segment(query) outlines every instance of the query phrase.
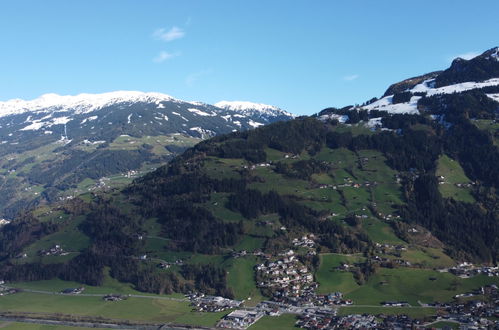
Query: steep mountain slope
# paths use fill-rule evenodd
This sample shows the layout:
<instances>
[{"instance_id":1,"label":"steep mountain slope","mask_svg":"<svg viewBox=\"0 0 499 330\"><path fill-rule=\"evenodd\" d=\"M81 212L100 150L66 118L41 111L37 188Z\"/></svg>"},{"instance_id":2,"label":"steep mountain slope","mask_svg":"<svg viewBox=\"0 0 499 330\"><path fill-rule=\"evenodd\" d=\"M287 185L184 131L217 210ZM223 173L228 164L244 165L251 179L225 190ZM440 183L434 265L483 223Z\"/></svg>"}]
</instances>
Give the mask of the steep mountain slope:
<instances>
[{"instance_id":1,"label":"steep mountain slope","mask_svg":"<svg viewBox=\"0 0 499 330\"><path fill-rule=\"evenodd\" d=\"M378 305L388 301L406 302L416 311L425 303L452 302L456 296L479 291L487 285L499 285L499 273L495 267L499 256L499 150L497 143L499 104L495 99L498 77L487 77L480 81L453 82L448 86L435 87L431 81L419 79L383 99L386 105L373 106L377 101L357 107L328 108L313 116L274 123L251 130L232 132L202 141L165 165L137 179L124 189L101 193L89 193L23 214L0 230L0 278L13 282L56 279L94 285L104 285L112 279L131 284L135 290L159 293L200 292L244 299L247 305L269 299L291 306L324 306L327 294L339 291L356 305ZM411 110L392 109L400 104L411 105ZM219 106L237 107L242 104L224 104ZM34 287L53 282L35 282Z\"/></svg>"},{"instance_id":2,"label":"steep mountain slope","mask_svg":"<svg viewBox=\"0 0 499 330\"><path fill-rule=\"evenodd\" d=\"M292 115L275 107L246 103L244 107L226 109L208 104L179 100L164 94L120 91L101 94L82 94L74 96L64 96L48 94L32 101L14 100L0 103L0 196L0 215L12 217L18 210L31 203L67 196L110 183L127 181L125 176L138 175L137 171L145 172L205 138L238 130L246 130L276 121L292 119ZM120 175L110 182L104 182L100 179Z\"/></svg>"}]
</instances>

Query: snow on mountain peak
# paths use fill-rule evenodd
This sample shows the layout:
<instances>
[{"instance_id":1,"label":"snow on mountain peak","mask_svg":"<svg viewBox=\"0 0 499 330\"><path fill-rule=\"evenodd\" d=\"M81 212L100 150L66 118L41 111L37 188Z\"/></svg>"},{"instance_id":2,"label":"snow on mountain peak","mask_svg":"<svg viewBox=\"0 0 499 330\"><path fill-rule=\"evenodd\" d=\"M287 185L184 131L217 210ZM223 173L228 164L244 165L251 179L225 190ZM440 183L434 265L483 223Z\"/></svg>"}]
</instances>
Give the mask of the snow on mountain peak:
<instances>
[{"instance_id":1,"label":"snow on mountain peak","mask_svg":"<svg viewBox=\"0 0 499 330\"><path fill-rule=\"evenodd\" d=\"M231 110L236 112L245 113L251 113L258 112L262 114L270 114L281 113L281 114L294 117L293 115L275 106L260 103L256 103L247 101L221 101L214 104L217 107L227 110Z\"/></svg>"},{"instance_id":2,"label":"snow on mountain peak","mask_svg":"<svg viewBox=\"0 0 499 330\"><path fill-rule=\"evenodd\" d=\"M135 91L116 91L107 93L95 94L90 94L84 93L76 95L59 95L54 93L42 94L39 98L32 100L13 99L5 102L0 102L0 117L32 111L34 112L47 110L68 111L73 110L77 113L87 113L113 104L133 102L150 102L173 101L179 101L174 98L166 94L151 92L148 93Z\"/></svg>"}]
</instances>

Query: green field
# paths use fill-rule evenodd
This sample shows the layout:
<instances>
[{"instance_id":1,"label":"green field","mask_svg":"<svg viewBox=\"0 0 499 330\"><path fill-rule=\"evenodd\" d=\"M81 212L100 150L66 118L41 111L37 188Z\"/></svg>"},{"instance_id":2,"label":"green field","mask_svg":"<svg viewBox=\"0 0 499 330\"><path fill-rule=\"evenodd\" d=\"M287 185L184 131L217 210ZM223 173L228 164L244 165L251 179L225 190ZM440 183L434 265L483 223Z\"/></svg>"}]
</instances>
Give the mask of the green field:
<instances>
[{"instance_id":1,"label":"green field","mask_svg":"<svg viewBox=\"0 0 499 330\"><path fill-rule=\"evenodd\" d=\"M472 121L479 129L484 130L490 132L493 138L494 144L499 147L499 134L498 136L499 128L499 123L493 120L479 119L477 119Z\"/></svg>"},{"instance_id":2,"label":"green field","mask_svg":"<svg viewBox=\"0 0 499 330\"><path fill-rule=\"evenodd\" d=\"M395 235L392 229L387 223L375 218L371 217L370 218L362 220L362 227L369 237L373 242L381 243L398 244L404 244L406 243Z\"/></svg>"},{"instance_id":3,"label":"green field","mask_svg":"<svg viewBox=\"0 0 499 330\"><path fill-rule=\"evenodd\" d=\"M315 275L316 279L319 284L318 293L326 294L339 291L345 294L354 291L360 287L355 281L351 272L346 272L335 270L333 269L339 266L342 262L350 264L364 260L364 258L360 256L351 257L334 254L320 254L320 266Z\"/></svg>"},{"instance_id":4,"label":"green field","mask_svg":"<svg viewBox=\"0 0 499 330\"><path fill-rule=\"evenodd\" d=\"M471 193L471 188L458 187L456 184L469 184L471 181L466 175L459 162L445 155L439 157L437 167L436 175L444 177L443 184L439 184L439 190L443 197L448 198L452 198L456 200L470 203L474 203L475 200Z\"/></svg>"},{"instance_id":5,"label":"green field","mask_svg":"<svg viewBox=\"0 0 499 330\"><path fill-rule=\"evenodd\" d=\"M65 314L100 317L115 319L124 319L136 321L166 322L185 323L202 326L213 326L224 313L201 313L193 312L188 302L182 302L170 300L149 298L131 298L117 302L106 302L100 297L74 296L53 295L30 293L26 292L0 297L0 306L2 311L59 314ZM29 309L25 308L28 301L29 303Z\"/></svg>"},{"instance_id":6,"label":"green field","mask_svg":"<svg viewBox=\"0 0 499 330\"><path fill-rule=\"evenodd\" d=\"M478 276L467 279L462 279L449 273L441 273L436 271L410 268L398 268L392 269L384 268L380 268L376 274L370 277L366 284L353 291L349 292L346 297L353 300L354 304L365 305L377 305L384 301L407 301L413 306L418 306L418 301L425 303L437 301L450 301L455 294L467 292L480 287L486 284L499 283L497 278L482 276Z\"/></svg>"},{"instance_id":7,"label":"green field","mask_svg":"<svg viewBox=\"0 0 499 330\"><path fill-rule=\"evenodd\" d=\"M46 236L25 248L23 252L27 254L28 257L23 259L18 259L15 261L22 263L31 262L54 263L65 262L72 258L89 246L90 242L89 237L79 230L78 227L84 219L82 216L71 219L67 219L66 216L62 219L57 219L57 222L67 222L62 230ZM60 247L71 254L64 256L38 256L38 251L51 248L56 244L62 246ZM59 212L51 215L52 219L58 217ZM62 218L63 213L60 213Z\"/></svg>"},{"instance_id":8,"label":"green field","mask_svg":"<svg viewBox=\"0 0 499 330\"><path fill-rule=\"evenodd\" d=\"M372 276L363 286L359 286L355 281L351 272L335 270L342 262L352 264L362 260L362 256L345 256L333 254L320 254L320 266L315 276L319 286L318 293L327 293L338 291L343 293L357 305L378 305L383 301L407 301L413 306L419 306L418 301L425 303L437 301L450 301L454 295L470 291L486 284L499 283L497 278L478 276L467 279L462 279L449 273L441 273L433 270L412 268L397 268L393 269L379 268L376 274ZM443 259L442 263L453 262L449 259Z\"/></svg>"},{"instance_id":9,"label":"green field","mask_svg":"<svg viewBox=\"0 0 499 330\"><path fill-rule=\"evenodd\" d=\"M256 257L252 256L248 256L235 259L231 258L226 262L224 264L228 272L227 277L228 286L233 290L236 299L245 300L247 305L254 305L264 299L256 285L254 278L254 267L258 261Z\"/></svg>"},{"instance_id":10,"label":"green field","mask_svg":"<svg viewBox=\"0 0 499 330\"><path fill-rule=\"evenodd\" d=\"M17 330L60 330L83 329L89 329L87 328L78 327L70 326L57 326L38 324L31 323L15 322L1 322L0 320L0 329ZM102 329L100 328L94 328L97 329Z\"/></svg>"},{"instance_id":11,"label":"green field","mask_svg":"<svg viewBox=\"0 0 499 330\"><path fill-rule=\"evenodd\" d=\"M260 319L260 320L247 329L254 330L287 330L295 328L296 316L292 314L285 314L277 317L265 316Z\"/></svg>"},{"instance_id":12,"label":"green field","mask_svg":"<svg viewBox=\"0 0 499 330\"><path fill-rule=\"evenodd\" d=\"M420 265L425 268L443 268L450 267L456 264L453 260L439 249L431 248L418 248L412 247L407 250L401 253L401 258L410 262L414 265Z\"/></svg>"},{"instance_id":13,"label":"green field","mask_svg":"<svg viewBox=\"0 0 499 330\"><path fill-rule=\"evenodd\" d=\"M431 324L431 327L437 329L443 329L444 327L452 329L459 329L460 327L461 326L457 323L456 322L440 321L441 322L436 322Z\"/></svg>"}]
</instances>

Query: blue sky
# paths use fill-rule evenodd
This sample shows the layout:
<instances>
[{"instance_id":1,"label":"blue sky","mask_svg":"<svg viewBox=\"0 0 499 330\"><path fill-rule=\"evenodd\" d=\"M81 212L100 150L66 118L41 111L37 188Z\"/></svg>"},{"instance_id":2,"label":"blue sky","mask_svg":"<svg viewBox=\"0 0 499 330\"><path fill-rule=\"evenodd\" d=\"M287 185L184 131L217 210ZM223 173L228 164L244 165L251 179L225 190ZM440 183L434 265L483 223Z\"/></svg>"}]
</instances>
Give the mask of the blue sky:
<instances>
[{"instance_id":1,"label":"blue sky","mask_svg":"<svg viewBox=\"0 0 499 330\"><path fill-rule=\"evenodd\" d=\"M340 1L280 0L146 1L109 0L61 1L49 0L41 1L3 0L0 4L0 101L16 98L33 99L45 93L69 94L106 92L116 90L133 90L162 92L186 100L196 100L212 103L222 100L243 100L273 104L297 114L312 114L326 107L361 103L374 96L380 96L389 84L413 76L447 67L454 56L480 53L499 44L499 1L424 0L416 1Z\"/></svg>"}]
</instances>

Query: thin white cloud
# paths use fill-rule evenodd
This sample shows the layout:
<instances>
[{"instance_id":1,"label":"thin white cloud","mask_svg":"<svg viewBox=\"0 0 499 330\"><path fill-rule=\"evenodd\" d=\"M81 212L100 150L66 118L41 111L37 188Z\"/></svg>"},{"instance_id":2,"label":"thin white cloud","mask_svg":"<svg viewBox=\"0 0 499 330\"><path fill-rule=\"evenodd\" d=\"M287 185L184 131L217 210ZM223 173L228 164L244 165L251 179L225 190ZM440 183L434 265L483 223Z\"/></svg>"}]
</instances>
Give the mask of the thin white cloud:
<instances>
[{"instance_id":1,"label":"thin white cloud","mask_svg":"<svg viewBox=\"0 0 499 330\"><path fill-rule=\"evenodd\" d=\"M185 31L182 29L178 27L174 26L169 30L163 29L165 28L160 28L154 31L152 35L155 39L160 40L167 42L168 42L185 37Z\"/></svg>"},{"instance_id":2,"label":"thin white cloud","mask_svg":"<svg viewBox=\"0 0 499 330\"><path fill-rule=\"evenodd\" d=\"M191 86L201 78L212 73L212 71L211 69L208 69L189 74L185 79L185 81L186 85Z\"/></svg>"},{"instance_id":3,"label":"thin white cloud","mask_svg":"<svg viewBox=\"0 0 499 330\"><path fill-rule=\"evenodd\" d=\"M448 62L452 62L453 60L457 58L461 58L467 60L469 60L475 57L480 55L481 53L474 51L469 51L471 52L464 53L449 57L447 59Z\"/></svg>"},{"instance_id":4,"label":"thin white cloud","mask_svg":"<svg viewBox=\"0 0 499 330\"><path fill-rule=\"evenodd\" d=\"M351 81L355 80L359 78L359 75L358 74L354 74L352 75L344 76L343 79L347 81Z\"/></svg>"},{"instance_id":5,"label":"thin white cloud","mask_svg":"<svg viewBox=\"0 0 499 330\"><path fill-rule=\"evenodd\" d=\"M161 51L157 56L153 58L153 61L157 63L161 63L167 60L171 59L180 55L180 53L176 52L177 53L172 53L165 51Z\"/></svg>"}]
</instances>

